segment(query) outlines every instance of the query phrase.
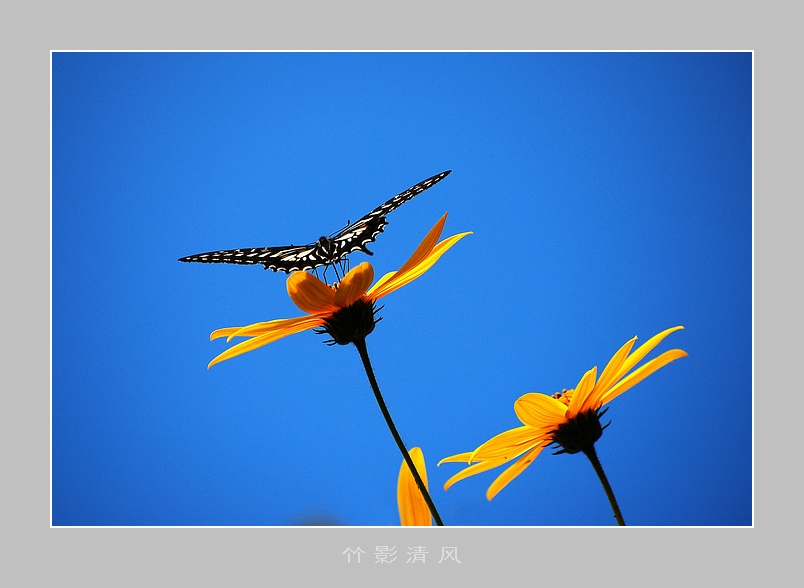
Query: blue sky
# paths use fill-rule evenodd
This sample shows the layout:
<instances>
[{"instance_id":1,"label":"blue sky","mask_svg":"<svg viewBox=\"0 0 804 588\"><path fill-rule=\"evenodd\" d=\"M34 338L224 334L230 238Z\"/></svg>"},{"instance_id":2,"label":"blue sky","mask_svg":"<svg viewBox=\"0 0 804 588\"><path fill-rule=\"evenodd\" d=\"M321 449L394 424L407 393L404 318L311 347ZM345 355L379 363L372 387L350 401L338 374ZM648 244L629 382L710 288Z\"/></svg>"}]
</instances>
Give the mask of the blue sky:
<instances>
[{"instance_id":1,"label":"blue sky","mask_svg":"<svg viewBox=\"0 0 804 588\"><path fill-rule=\"evenodd\" d=\"M441 486L460 466L434 464L519 424L512 405L521 394L573 388L587 369L602 366L634 334L643 341L670 326L685 325L657 349L683 348L690 355L667 366L613 402L597 450L627 522L634 525L751 525L752 519L752 54L748 53L53 53L52 58L52 523L56 525L397 525L396 478L402 459L380 415L355 348L323 346L324 337L307 331L206 369L227 344L208 337L214 329L301 314L286 295L285 276L256 267L178 263L181 256L212 250L308 242L335 231L409 186L448 168L453 174L389 215L389 224L371 247L374 257L352 254L352 263L370 260L379 276L400 266L439 217L449 211L445 235L473 230L421 279L383 299L382 321L366 342L386 401L406 444L424 449L433 497L446 525L610 525L613 518L601 486L585 457L544 453L490 503L484 493L499 471L473 477L444 492Z\"/></svg>"}]
</instances>

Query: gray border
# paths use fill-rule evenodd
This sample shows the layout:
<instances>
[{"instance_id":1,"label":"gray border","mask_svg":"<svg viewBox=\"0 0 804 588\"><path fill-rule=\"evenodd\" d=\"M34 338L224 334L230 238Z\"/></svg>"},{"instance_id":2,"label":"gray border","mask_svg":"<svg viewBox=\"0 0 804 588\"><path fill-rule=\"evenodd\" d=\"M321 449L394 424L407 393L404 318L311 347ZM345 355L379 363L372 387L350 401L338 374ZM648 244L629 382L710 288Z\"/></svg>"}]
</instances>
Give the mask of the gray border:
<instances>
[{"instance_id":1,"label":"gray border","mask_svg":"<svg viewBox=\"0 0 804 588\"><path fill-rule=\"evenodd\" d=\"M470 8L460 3L398 3L383 8L371 3L284 7L229 4L212 8L164 1L117 8L101 4L13 7L6 10L4 139L8 178L2 237L13 274L7 282L4 319L15 346L4 362L7 372L5 419L7 535L15 535L6 551L7 577L62 580L74 578L87 585L149 582L155 584L270 582L292 575L293 581L350 579L354 583L392 583L397 578L421 582L506 579L528 574L534 582L603 580L610 575L615 582L642 585L660 573L665 582L748 579L763 568L783 568L784 545L774 543L767 506L759 510L754 529L528 529L270 528L220 529L174 528L99 529L49 528L49 372L40 365L49 359L49 266L40 261L49 257L49 74L51 50L185 49L368 50L754 50L760 134L765 148L783 141L790 101L800 95L791 87L797 68L795 17L776 8L738 8L733 4L698 1L651 9L640 3L574 4L523 9L520 3L497 2L489 9ZM404 548L427 545L432 557L441 546L457 546L462 565L399 566L347 565L342 550L360 545L370 557L375 544ZM757 159L764 213L776 202L767 182L797 168L791 144L776 153ZM792 250L780 216L759 215L764 242ZM757 464L765 486L775 481L774 509L785 507L783 491L797 485L777 478L770 463ZM758 285L774 284L767 265L759 267ZM772 437L787 427L766 427L756 418L757 429ZM779 386L794 402L797 391ZM21 246L34 248L27 256L20 255ZM766 317L760 333L775 323ZM781 128L769 142L767 131ZM791 447L779 438L774 447ZM765 262L779 257L764 253Z\"/></svg>"}]
</instances>

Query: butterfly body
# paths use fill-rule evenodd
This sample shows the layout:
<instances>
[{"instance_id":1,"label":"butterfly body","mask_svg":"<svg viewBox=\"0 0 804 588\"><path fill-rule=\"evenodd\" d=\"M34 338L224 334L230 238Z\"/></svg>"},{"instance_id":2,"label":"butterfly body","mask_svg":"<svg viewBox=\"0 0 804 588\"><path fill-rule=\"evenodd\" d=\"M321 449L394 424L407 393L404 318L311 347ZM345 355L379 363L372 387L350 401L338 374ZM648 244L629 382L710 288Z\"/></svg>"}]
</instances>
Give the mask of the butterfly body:
<instances>
[{"instance_id":1,"label":"butterfly body","mask_svg":"<svg viewBox=\"0 0 804 588\"><path fill-rule=\"evenodd\" d=\"M301 246L286 246L222 250L183 257L178 261L186 262L243 264L247 265L262 264L265 269L287 272L311 270L321 266L327 266L338 262L350 253L359 250L372 256L366 245L374 240L387 224L386 215L448 175L452 170L448 170L423 181L390 199L354 223L349 224L339 232L331 236L322 236L315 242Z\"/></svg>"}]
</instances>

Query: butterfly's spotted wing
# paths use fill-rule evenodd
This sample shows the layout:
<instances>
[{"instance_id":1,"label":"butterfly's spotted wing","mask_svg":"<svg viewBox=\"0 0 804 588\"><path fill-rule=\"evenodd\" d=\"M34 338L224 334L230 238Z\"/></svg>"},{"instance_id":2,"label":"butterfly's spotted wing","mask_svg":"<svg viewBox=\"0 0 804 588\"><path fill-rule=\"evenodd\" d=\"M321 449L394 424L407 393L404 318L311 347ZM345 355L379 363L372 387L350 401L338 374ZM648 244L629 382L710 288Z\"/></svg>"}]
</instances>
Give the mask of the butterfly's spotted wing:
<instances>
[{"instance_id":1,"label":"butterfly's spotted wing","mask_svg":"<svg viewBox=\"0 0 804 588\"><path fill-rule=\"evenodd\" d=\"M354 223L348 226L332 238L335 248L335 253L338 259L349 253L359 249L371 254L365 247L367 243L372 242L388 223L386 219L386 215L425 190L431 187L451 173L451 169L426 179L385 202Z\"/></svg>"},{"instance_id":2,"label":"butterfly's spotted wing","mask_svg":"<svg viewBox=\"0 0 804 588\"><path fill-rule=\"evenodd\" d=\"M386 215L417 195L446 177L452 170L447 170L415 185L385 202L357 221L352 223L332 237L321 237L315 242L304 246L270 247L215 251L188 256L178 259L183 262L249 264L262 264L265 268L288 273L313 269L317 267L336 263L351 252L358 250L371 254L365 246L374 240L387 224Z\"/></svg>"},{"instance_id":3,"label":"butterfly's spotted wing","mask_svg":"<svg viewBox=\"0 0 804 588\"><path fill-rule=\"evenodd\" d=\"M261 264L267 269L288 272L308 270L330 262L323 261L319 250L319 242L300 246L252 248L231 250L223 250L198 254L178 259L183 262L242 264L246 265Z\"/></svg>"}]
</instances>

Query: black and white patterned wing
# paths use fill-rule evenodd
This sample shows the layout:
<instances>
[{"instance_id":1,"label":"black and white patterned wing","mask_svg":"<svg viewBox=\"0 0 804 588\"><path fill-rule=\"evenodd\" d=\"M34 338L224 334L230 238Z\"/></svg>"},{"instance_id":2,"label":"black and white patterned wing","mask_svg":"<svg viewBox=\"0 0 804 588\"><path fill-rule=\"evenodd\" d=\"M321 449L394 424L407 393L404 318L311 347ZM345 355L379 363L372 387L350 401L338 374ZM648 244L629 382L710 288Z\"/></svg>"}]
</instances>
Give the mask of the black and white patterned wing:
<instances>
[{"instance_id":1,"label":"black and white patterned wing","mask_svg":"<svg viewBox=\"0 0 804 588\"><path fill-rule=\"evenodd\" d=\"M222 250L198 254L180 258L179 261L186 262L242 264L246 265L261 264L267 269L289 273L296 271L303 271L326 265L334 264L350 253L359 250L371 255L365 244L373 241L387 224L386 215L417 195L431 187L451 173L450 169L415 185L385 202L357 221L352 223L332 237L320 237L317 242L301 246L271 247Z\"/></svg>"},{"instance_id":2,"label":"black and white patterned wing","mask_svg":"<svg viewBox=\"0 0 804 588\"><path fill-rule=\"evenodd\" d=\"M332 238L335 249L335 255L339 259L351 252L360 250L370 255L373 254L366 248L367 244L374 241L388 223L385 216L417 195L433 186L450 174L452 170L448 170L431 177L413 186L382 204L357 221L348 226Z\"/></svg>"},{"instance_id":3,"label":"black and white patterned wing","mask_svg":"<svg viewBox=\"0 0 804 588\"><path fill-rule=\"evenodd\" d=\"M296 271L305 271L331 262L327 259L321 257L318 248L318 242L302 246L272 247L239 249L233 250L223 250L198 254L180 258L179 261L186 262L242 264L246 265L261 264L267 269L289 273Z\"/></svg>"}]
</instances>

